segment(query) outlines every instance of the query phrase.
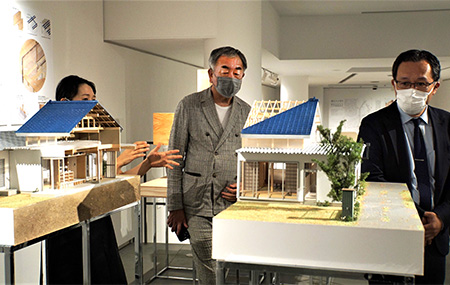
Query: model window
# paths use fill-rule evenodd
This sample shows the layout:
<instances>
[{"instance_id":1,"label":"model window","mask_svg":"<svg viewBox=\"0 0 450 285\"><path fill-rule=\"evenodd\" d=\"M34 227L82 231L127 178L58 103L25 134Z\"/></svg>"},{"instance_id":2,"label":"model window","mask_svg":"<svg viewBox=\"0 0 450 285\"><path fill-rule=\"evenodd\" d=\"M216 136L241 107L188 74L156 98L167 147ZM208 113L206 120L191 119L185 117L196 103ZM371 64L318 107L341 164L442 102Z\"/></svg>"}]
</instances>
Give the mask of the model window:
<instances>
[{"instance_id":1,"label":"model window","mask_svg":"<svg viewBox=\"0 0 450 285\"><path fill-rule=\"evenodd\" d=\"M304 166L305 172L304 170L305 175L304 180L304 201L307 202L315 203L317 200L317 164L315 163L305 163Z\"/></svg>"},{"instance_id":2,"label":"model window","mask_svg":"<svg viewBox=\"0 0 450 285\"><path fill-rule=\"evenodd\" d=\"M298 163L272 162L243 162L242 172L242 188L240 191L240 197L243 198L272 199L281 200L297 200L298 176Z\"/></svg>"},{"instance_id":3,"label":"model window","mask_svg":"<svg viewBox=\"0 0 450 285\"><path fill-rule=\"evenodd\" d=\"M103 156L103 177L106 177L111 178L115 177L116 171L116 153L113 151L107 151L109 152L105 152Z\"/></svg>"},{"instance_id":4,"label":"model window","mask_svg":"<svg viewBox=\"0 0 450 285\"><path fill-rule=\"evenodd\" d=\"M6 186L5 179L5 159L0 159L0 188L4 187Z\"/></svg>"}]
</instances>

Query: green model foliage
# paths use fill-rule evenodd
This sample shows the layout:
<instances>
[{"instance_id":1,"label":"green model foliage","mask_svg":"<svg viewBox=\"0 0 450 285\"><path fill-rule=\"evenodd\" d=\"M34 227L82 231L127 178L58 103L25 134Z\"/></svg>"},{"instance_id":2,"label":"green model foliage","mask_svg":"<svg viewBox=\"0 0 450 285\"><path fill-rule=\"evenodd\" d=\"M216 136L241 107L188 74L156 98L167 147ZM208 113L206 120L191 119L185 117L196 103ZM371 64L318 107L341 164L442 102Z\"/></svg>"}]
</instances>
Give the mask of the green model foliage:
<instances>
[{"instance_id":1,"label":"green model foliage","mask_svg":"<svg viewBox=\"0 0 450 285\"><path fill-rule=\"evenodd\" d=\"M362 183L365 181L369 173L362 173L357 180L355 176L355 167L361 160L362 151L364 145L362 141L356 142L349 138L341 134L342 128L345 120L342 120L337 128L337 130L333 135L330 130L319 124L318 129L322 137L321 145L328 147L327 160L325 161L321 161L313 159L327 175L331 183L331 190L327 195L334 201L342 201L342 188L353 188L357 190L357 195L361 195L363 191Z\"/></svg>"}]
</instances>

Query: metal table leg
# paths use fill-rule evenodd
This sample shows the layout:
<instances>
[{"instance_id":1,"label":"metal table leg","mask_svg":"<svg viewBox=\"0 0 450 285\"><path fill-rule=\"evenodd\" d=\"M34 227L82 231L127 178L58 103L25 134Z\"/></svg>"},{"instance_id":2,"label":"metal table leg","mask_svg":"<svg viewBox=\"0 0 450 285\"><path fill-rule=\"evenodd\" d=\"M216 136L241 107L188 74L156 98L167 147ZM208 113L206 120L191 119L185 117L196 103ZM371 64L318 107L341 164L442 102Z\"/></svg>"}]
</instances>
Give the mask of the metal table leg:
<instances>
[{"instance_id":1,"label":"metal table leg","mask_svg":"<svg viewBox=\"0 0 450 285\"><path fill-rule=\"evenodd\" d=\"M158 198L153 198L153 226L154 224L153 231L153 235L154 253L154 278L158 277L157 260L157 206L156 199Z\"/></svg>"},{"instance_id":2,"label":"metal table leg","mask_svg":"<svg viewBox=\"0 0 450 285\"><path fill-rule=\"evenodd\" d=\"M5 276L5 283L8 284L15 284L15 277L14 258L14 253L11 248L12 247L5 247L4 250L4 256Z\"/></svg>"},{"instance_id":3,"label":"metal table leg","mask_svg":"<svg viewBox=\"0 0 450 285\"><path fill-rule=\"evenodd\" d=\"M193 278L192 276L193 285L195 285L197 280L195 266L194 262L192 259L192 264Z\"/></svg>"},{"instance_id":4,"label":"metal table leg","mask_svg":"<svg viewBox=\"0 0 450 285\"><path fill-rule=\"evenodd\" d=\"M169 230L166 224L165 229L165 261L162 269L158 271L157 248L157 205L162 205L166 206L166 202L157 202L157 197L152 197L153 215L153 233L154 255L153 259L154 265L154 273L148 282L152 281L156 278L170 279L183 280L192 280L195 285L195 268L184 267L170 266L169 250ZM178 270L193 270L193 278L188 277L174 276L167 275L163 275L164 272L169 269ZM166 210L165 215L165 220L166 222L168 217L168 213Z\"/></svg>"},{"instance_id":5,"label":"metal table leg","mask_svg":"<svg viewBox=\"0 0 450 285\"><path fill-rule=\"evenodd\" d=\"M137 220L137 225L135 233L135 243L134 241L135 249L135 278L136 284L143 284L143 261L142 248L141 237L142 233L141 228L141 205L140 200L135 207L134 209L136 218Z\"/></svg>"},{"instance_id":6,"label":"metal table leg","mask_svg":"<svg viewBox=\"0 0 450 285\"><path fill-rule=\"evenodd\" d=\"M169 265L169 232L169 228L166 224L165 231L165 243L166 261L166 268L170 268ZM167 223L168 216L168 212L166 208L165 213L165 220Z\"/></svg>"},{"instance_id":7,"label":"metal table leg","mask_svg":"<svg viewBox=\"0 0 450 285\"><path fill-rule=\"evenodd\" d=\"M259 272L255 270L251 270L250 273L250 280L249 284L254 285L260 284L259 283Z\"/></svg>"},{"instance_id":8,"label":"metal table leg","mask_svg":"<svg viewBox=\"0 0 450 285\"><path fill-rule=\"evenodd\" d=\"M218 260L216 260L216 285L220 285L225 284L224 263ZM194 281L195 283L195 280Z\"/></svg>"},{"instance_id":9,"label":"metal table leg","mask_svg":"<svg viewBox=\"0 0 450 285\"><path fill-rule=\"evenodd\" d=\"M44 271L45 276L46 284L49 284L48 278L50 270L49 265L48 259L49 255L48 242L49 241L45 240L43 241L45 250L45 254Z\"/></svg>"},{"instance_id":10,"label":"metal table leg","mask_svg":"<svg viewBox=\"0 0 450 285\"><path fill-rule=\"evenodd\" d=\"M90 285L91 283L91 271L90 260L91 262L90 255L90 222L91 221L87 220L86 221L82 223L82 246L83 268L83 283L86 285Z\"/></svg>"},{"instance_id":11,"label":"metal table leg","mask_svg":"<svg viewBox=\"0 0 450 285\"><path fill-rule=\"evenodd\" d=\"M147 225L147 211L146 207L147 203L147 197L142 197L141 202L141 208L143 223L143 229L144 235L143 240L144 238L144 243L148 243Z\"/></svg>"}]
</instances>

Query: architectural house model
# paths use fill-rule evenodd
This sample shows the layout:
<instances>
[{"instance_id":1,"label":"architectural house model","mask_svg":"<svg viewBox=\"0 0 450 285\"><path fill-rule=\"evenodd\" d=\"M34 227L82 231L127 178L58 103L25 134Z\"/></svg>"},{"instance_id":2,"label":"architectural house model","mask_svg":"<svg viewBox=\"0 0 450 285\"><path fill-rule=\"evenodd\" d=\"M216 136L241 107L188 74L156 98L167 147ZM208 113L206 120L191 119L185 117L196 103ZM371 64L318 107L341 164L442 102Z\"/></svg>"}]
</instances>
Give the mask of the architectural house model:
<instances>
[{"instance_id":1,"label":"architectural house model","mask_svg":"<svg viewBox=\"0 0 450 285\"><path fill-rule=\"evenodd\" d=\"M320 135L317 130L317 125L321 124L321 120L318 99L313 98L306 101L255 101L242 131L242 148L238 150L238 199L247 199L295 201L314 204L330 200L327 196L330 190L330 184L326 175L318 168L317 164L312 162L312 158L325 161L327 150L319 144L320 140Z\"/></svg>"},{"instance_id":2,"label":"architectural house model","mask_svg":"<svg viewBox=\"0 0 450 285\"><path fill-rule=\"evenodd\" d=\"M50 101L16 131L18 145L13 146L7 145L2 147L0 153L0 174L3 179L0 189L14 189L33 192L69 188L85 182L98 182L105 177L116 177L116 163L117 151L120 151L120 133L122 128L112 116L96 101Z\"/></svg>"}]
</instances>

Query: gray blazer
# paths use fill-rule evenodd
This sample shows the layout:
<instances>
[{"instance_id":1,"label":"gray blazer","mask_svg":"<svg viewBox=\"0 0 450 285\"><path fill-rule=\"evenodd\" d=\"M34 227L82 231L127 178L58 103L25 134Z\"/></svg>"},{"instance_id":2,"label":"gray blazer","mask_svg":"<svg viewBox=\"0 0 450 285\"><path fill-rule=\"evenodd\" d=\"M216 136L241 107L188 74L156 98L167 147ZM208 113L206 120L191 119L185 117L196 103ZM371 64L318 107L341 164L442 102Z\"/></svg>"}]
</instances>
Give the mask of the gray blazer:
<instances>
[{"instance_id":1,"label":"gray blazer","mask_svg":"<svg viewBox=\"0 0 450 285\"><path fill-rule=\"evenodd\" d=\"M250 105L237 97L233 97L231 112L227 125L224 130L219 120L210 87L200 92L189 95L183 98L178 105L175 114L169 142L169 149L179 149L184 158L179 160L180 166L175 166L173 170L168 170L168 188L167 199L169 211L184 209L185 213L193 215L212 217L232 204L219 196L227 185L236 182L237 174L237 156L235 150L241 147L241 132L250 110Z\"/></svg>"}]
</instances>

